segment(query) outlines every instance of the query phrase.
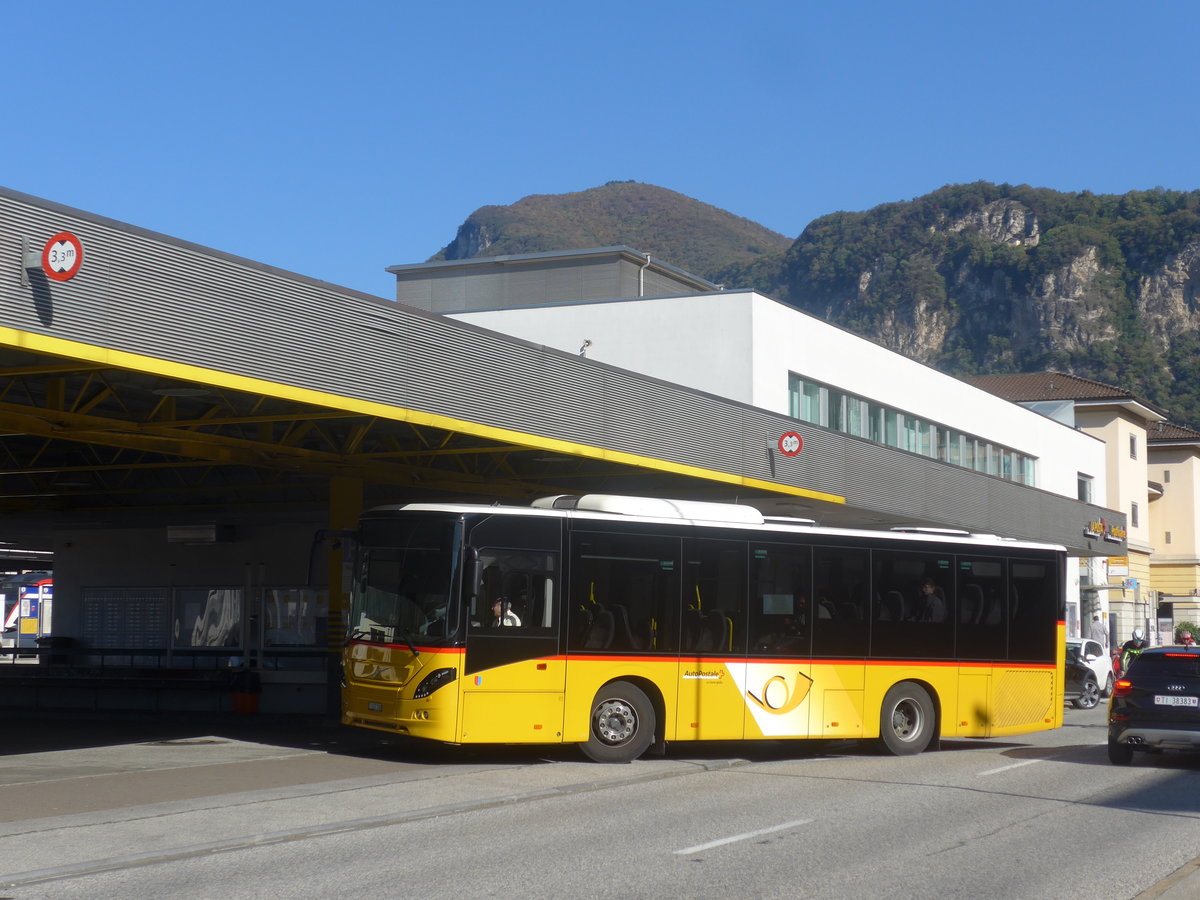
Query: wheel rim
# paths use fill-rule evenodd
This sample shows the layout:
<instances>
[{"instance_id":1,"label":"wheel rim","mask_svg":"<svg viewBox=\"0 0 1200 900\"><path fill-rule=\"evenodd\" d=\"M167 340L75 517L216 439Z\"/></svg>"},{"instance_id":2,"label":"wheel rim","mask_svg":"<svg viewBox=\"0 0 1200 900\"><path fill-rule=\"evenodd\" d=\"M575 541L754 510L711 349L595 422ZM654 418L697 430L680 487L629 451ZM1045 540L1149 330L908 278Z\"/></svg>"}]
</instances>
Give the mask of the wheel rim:
<instances>
[{"instance_id":1,"label":"wheel rim","mask_svg":"<svg viewBox=\"0 0 1200 900\"><path fill-rule=\"evenodd\" d=\"M598 704L593 718L595 735L605 744L614 745L620 744L628 740L636 733L638 726L638 716L633 707L626 701L619 699L610 699Z\"/></svg>"},{"instance_id":2,"label":"wheel rim","mask_svg":"<svg viewBox=\"0 0 1200 900\"><path fill-rule=\"evenodd\" d=\"M1085 685L1084 700L1086 706L1092 707L1098 704L1099 700L1099 687L1095 682Z\"/></svg>"},{"instance_id":3,"label":"wheel rim","mask_svg":"<svg viewBox=\"0 0 1200 900\"><path fill-rule=\"evenodd\" d=\"M920 705L916 701L909 699L902 699L893 709L891 720L893 732L898 739L905 742L910 742L916 739L922 731L923 715Z\"/></svg>"}]
</instances>

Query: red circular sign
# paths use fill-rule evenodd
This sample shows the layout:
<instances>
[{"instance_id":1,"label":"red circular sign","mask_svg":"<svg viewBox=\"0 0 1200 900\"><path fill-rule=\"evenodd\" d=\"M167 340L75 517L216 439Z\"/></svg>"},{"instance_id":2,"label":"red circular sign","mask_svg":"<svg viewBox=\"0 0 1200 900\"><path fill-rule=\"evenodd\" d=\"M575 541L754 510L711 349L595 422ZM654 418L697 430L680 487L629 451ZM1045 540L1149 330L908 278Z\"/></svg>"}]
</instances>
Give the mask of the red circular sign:
<instances>
[{"instance_id":1,"label":"red circular sign","mask_svg":"<svg viewBox=\"0 0 1200 900\"><path fill-rule=\"evenodd\" d=\"M48 278L57 281L67 281L74 277L79 271L83 258L83 250L80 240L71 233L63 232L55 235L46 242L41 255L42 268Z\"/></svg>"},{"instance_id":2,"label":"red circular sign","mask_svg":"<svg viewBox=\"0 0 1200 900\"><path fill-rule=\"evenodd\" d=\"M803 440L800 434L792 430L781 435L778 441L778 448L783 455L790 456L794 456L799 454L803 447Z\"/></svg>"}]
</instances>

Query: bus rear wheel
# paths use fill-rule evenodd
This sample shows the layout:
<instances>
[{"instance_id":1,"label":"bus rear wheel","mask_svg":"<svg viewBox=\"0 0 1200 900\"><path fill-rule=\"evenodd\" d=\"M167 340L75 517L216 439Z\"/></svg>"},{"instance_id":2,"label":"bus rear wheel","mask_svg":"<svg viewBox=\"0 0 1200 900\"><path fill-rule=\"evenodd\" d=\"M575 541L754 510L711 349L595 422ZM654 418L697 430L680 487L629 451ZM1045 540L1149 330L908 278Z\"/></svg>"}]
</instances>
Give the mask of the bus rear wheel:
<instances>
[{"instance_id":1,"label":"bus rear wheel","mask_svg":"<svg viewBox=\"0 0 1200 900\"><path fill-rule=\"evenodd\" d=\"M603 687L597 694L591 711L588 741L579 745L584 754L594 761L604 763L628 763L639 757L648 749L654 738L656 725L655 710L645 693L635 685L622 681L615 681Z\"/></svg>"},{"instance_id":2,"label":"bus rear wheel","mask_svg":"<svg viewBox=\"0 0 1200 900\"><path fill-rule=\"evenodd\" d=\"M881 741L886 750L894 755L914 755L923 752L933 740L936 723L934 705L927 691L916 683L903 682L893 686L885 696L880 716L880 731Z\"/></svg>"}]
</instances>

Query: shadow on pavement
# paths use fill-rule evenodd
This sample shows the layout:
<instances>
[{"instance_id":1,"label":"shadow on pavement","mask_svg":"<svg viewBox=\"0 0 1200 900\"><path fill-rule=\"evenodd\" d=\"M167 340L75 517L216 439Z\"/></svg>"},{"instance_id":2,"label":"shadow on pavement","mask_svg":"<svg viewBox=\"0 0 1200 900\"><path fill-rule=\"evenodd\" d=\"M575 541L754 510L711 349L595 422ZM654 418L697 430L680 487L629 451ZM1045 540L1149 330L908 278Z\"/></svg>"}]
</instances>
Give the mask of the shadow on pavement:
<instances>
[{"instance_id":1,"label":"shadow on pavement","mask_svg":"<svg viewBox=\"0 0 1200 900\"><path fill-rule=\"evenodd\" d=\"M212 738L411 764L483 764L506 765L583 760L576 746L447 746L344 726L331 718L314 716L151 714L112 714L101 716L35 715L0 711L0 757L68 750L139 744L180 745L200 743Z\"/></svg>"}]
</instances>

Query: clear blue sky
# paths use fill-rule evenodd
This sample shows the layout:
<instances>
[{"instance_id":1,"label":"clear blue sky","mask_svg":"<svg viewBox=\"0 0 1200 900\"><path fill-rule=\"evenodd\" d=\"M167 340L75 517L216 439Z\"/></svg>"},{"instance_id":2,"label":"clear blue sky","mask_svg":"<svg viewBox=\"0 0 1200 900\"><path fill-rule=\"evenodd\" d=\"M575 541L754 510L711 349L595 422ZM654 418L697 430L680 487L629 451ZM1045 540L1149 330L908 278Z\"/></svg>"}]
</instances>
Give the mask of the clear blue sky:
<instances>
[{"instance_id":1,"label":"clear blue sky","mask_svg":"<svg viewBox=\"0 0 1200 900\"><path fill-rule=\"evenodd\" d=\"M1097 193L1200 188L1197 104L1200 4L1190 0L1130 2L811 2L807 0L618 4L555 2L273 2L60 2L7 4L0 20L3 128L0 132L0 185L376 295L392 295L388 265L423 261L453 239L457 226L480 205L512 203L527 195L579 191L613 180L634 180L670 188L795 237L818 215L918 197L945 184L982 180Z\"/></svg>"}]
</instances>

